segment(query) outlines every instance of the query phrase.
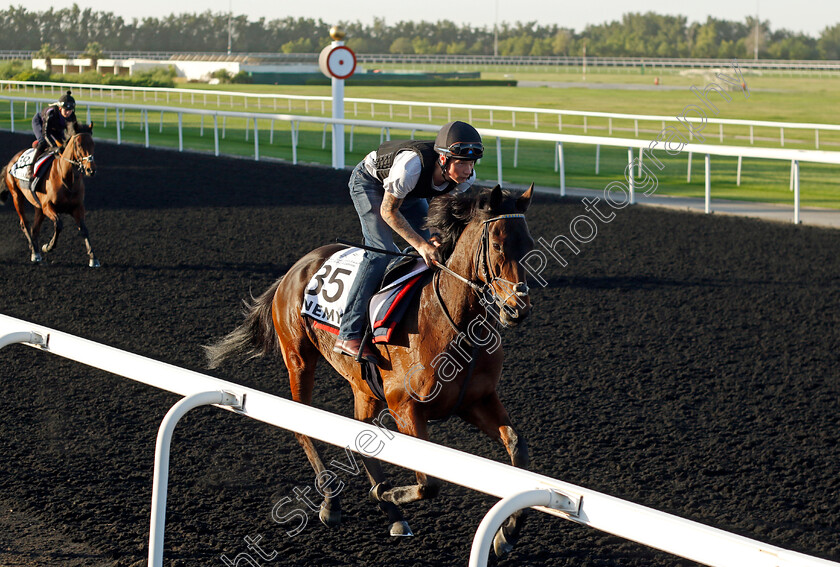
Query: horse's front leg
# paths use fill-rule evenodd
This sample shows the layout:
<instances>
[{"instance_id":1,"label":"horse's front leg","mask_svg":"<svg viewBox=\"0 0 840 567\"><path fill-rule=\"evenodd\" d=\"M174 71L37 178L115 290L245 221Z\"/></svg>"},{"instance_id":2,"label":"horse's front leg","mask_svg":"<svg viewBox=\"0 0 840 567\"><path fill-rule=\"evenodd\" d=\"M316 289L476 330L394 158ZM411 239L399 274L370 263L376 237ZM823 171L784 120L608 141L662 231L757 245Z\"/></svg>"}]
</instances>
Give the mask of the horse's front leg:
<instances>
[{"instance_id":1,"label":"horse's front leg","mask_svg":"<svg viewBox=\"0 0 840 567\"><path fill-rule=\"evenodd\" d=\"M401 511L396 504L376 497L373 492L379 487L390 487L380 463L377 459L362 455L362 462L372 487L371 492L371 498L378 503L379 507L386 515L390 524L390 536L414 536ZM372 423L379 427L384 427L381 422L386 414L384 403L357 390L355 390L355 418L366 423Z\"/></svg>"},{"instance_id":2,"label":"horse's front leg","mask_svg":"<svg viewBox=\"0 0 840 567\"><path fill-rule=\"evenodd\" d=\"M407 503L436 497L440 493L441 480L416 471L417 484L397 487L391 487L387 482L381 483L373 487L371 494L376 500L389 502L399 506ZM425 440L429 439L427 422L425 417L419 415L416 404L412 401L405 404L390 415L395 418L399 432Z\"/></svg>"},{"instance_id":3,"label":"horse's front leg","mask_svg":"<svg viewBox=\"0 0 840 567\"><path fill-rule=\"evenodd\" d=\"M491 438L502 443L509 454L513 466L521 468L527 468L530 462L527 444L512 427L510 418L495 392L459 414L464 420L476 426ZM512 550L519 538L525 522L527 510L520 510L509 517L499 530L494 539L494 549L496 554L500 556Z\"/></svg>"},{"instance_id":4,"label":"horse's front leg","mask_svg":"<svg viewBox=\"0 0 840 567\"><path fill-rule=\"evenodd\" d=\"M81 206L73 211L72 215L77 225L80 235L83 239L85 244L87 254L89 258L89 267L100 267L100 263L93 253L88 230L85 223L85 209Z\"/></svg>"}]
</instances>

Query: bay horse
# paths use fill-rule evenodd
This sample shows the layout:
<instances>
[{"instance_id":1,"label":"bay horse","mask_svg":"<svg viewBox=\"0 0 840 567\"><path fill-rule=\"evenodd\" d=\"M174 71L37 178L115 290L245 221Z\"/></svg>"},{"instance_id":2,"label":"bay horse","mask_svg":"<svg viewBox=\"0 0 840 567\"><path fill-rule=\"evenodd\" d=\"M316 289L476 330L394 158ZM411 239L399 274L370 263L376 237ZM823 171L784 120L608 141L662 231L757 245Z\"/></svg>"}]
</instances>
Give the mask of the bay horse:
<instances>
[{"instance_id":1,"label":"bay horse","mask_svg":"<svg viewBox=\"0 0 840 567\"><path fill-rule=\"evenodd\" d=\"M27 240L31 254L30 258L32 263L40 263L42 259L41 252L47 253L54 249L63 225L60 215L67 214L72 216L84 241L90 267L99 267L100 263L93 253L85 220L84 196L85 192L84 177L95 175L96 167L93 155L94 142L90 133L86 131L72 136L60 151L55 156L48 172L37 188L37 200L30 190L22 188L18 179L11 174L12 168L24 151L18 152L2 170L2 176L6 186L0 192L0 200L5 202L11 193L14 206L20 219L20 226ZM39 248L39 235L44 218L49 218L54 224L54 233L49 243ZM25 205L28 201L34 208L34 217L30 226L25 213Z\"/></svg>"},{"instance_id":2,"label":"bay horse","mask_svg":"<svg viewBox=\"0 0 840 567\"><path fill-rule=\"evenodd\" d=\"M334 335L314 327L310 318L300 315L305 288L327 258L343 247L331 244L307 253L259 297L245 304L245 321L231 333L205 349L211 369L233 353L252 357L281 354L289 373L292 399L311 405L316 363L322 355L353 389L355 419L373 424L382 411L388 411L400 432L428 441L428 420L441 420L455 414L504 446L514 466L527 467L529 460L526 441L517 434L497 394L504 359L498 325L515 326L526 317L531 307L521 259L534 247L524 216L532 198L533 186L516 198L497 187L463 195L441 195L431 200L427 224L432 233L438 233L447 271L437 270L413 300L389 345L376 345L386 404L379 400L363 378L360 364L350 357L333 352ZM391 487L378 461L362 454L362 460L372 486L370 494L389 519L391 536L413 536L398 506L438 495L440 481L417 471L417 485ZM493 546L499 555L510 550L519 535L525 517L517 512L498 532ZM327 488L318 516L328 527L341 522L340 496ZM295 434L317 475L327 470L316 448L307 436ZM448 356L450 364L445 371L440 361Z\"/></svg>"}]
</instances>

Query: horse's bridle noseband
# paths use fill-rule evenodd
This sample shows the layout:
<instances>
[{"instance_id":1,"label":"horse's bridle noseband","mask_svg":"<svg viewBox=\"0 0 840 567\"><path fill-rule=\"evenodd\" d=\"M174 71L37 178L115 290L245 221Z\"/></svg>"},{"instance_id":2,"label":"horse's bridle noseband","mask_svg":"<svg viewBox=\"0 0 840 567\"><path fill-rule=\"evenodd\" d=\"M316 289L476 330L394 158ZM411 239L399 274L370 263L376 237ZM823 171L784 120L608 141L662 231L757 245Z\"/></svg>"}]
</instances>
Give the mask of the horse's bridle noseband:
<instances>
[{"instance_id":1,"label":"horse's bridle noseband","mask_svg":"<svg viewBox=\"0 0 840 567\"><path fill-rule=\"evenodd\" d=\"M63 152L58 150L57 154L59 158L64 160L68 162L72 165L82 173L84 172L85 165L95 160L93 154L90 154L81 158L77 160L71 159L63 156Z\"/></svg>"},{"instance_id":2,"label":"horse's bridle noseband","mask_svg":"<svg viewBox=\"0 0 840 567\"><path fill-rule=\"evenodd\" d=\"M479 295L481 302L487 310L488 305L496 304L503 309L508 298L512 296L516 297L518 304L521 297L528 297L529 289L525 282L513 282L497 276L493 276L489 261L489 227L490 223L500 220L516 218L525 218L525 214L505 214L483 221L481 243L477 250L473 265L480 265L482 273L478 280L481 285L455 272L444 264L436 263L441 270L434 275L433 286L437 300L442 310L453 329L457 332L459 331L444 304L439 289L440 273L445 272L466 284ZM512 292L503 297L497 295L493 286L495 282L501 282L505 285L509 285Z\"/></svg>"}]
</instances>

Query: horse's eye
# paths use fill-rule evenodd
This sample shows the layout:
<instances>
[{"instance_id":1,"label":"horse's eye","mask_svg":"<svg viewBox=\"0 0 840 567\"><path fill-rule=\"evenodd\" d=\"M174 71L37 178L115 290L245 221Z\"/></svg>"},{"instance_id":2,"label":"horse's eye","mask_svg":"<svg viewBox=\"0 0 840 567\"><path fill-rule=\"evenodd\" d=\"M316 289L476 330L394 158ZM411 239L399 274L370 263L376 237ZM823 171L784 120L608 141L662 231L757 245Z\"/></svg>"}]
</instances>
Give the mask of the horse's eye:
<instances>
[{"instance_id":1,"label":"horse's eye","mask_svg":"<svg viewBox=\"0 0 840 567\"><path fill-rule=\"evenodd\" d=\"M492 245L493 249L498 252L501 252L501 246L497 243L494 242Z\"/></svg>"}]
</instances>

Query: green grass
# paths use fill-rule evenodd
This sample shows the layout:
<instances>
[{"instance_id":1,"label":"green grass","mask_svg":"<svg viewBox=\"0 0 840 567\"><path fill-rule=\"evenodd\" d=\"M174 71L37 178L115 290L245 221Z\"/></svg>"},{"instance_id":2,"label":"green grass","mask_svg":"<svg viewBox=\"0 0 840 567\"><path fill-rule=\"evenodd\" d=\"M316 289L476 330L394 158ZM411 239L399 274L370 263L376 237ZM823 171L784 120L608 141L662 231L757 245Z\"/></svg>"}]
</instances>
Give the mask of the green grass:
<instances>
[{"instance_id":1,"label":"green grass","mask_svg":"<svg viewBox=\"0 0 840 567\"><path fill-rule=\"evenodd\" d=\"M688 86L704 86L707 76L685 77L675 73L651 73L587 73L586 83L651 86L654 76L660 76L662 86L679 86L674 90L624 90L617 88L410 87L346 87L345 97L478 104L675 116L687 106L698 102ZM747 76L750 98L732 91L732 102L718 101L719 117L752 120L825 123L840 123L840 77ZM793 197L789 189L790 162L744 159L741 186L736 185L737 158L712 157L712 197L791 204ZM330 87L253 85L191 85L196 95L136 95L119 99L127 103L226 110L275 112L274 102L263 102L259 110L252 101L248 107L214 92L232 90L257 93L330 96ZM622 179L627 157L625 149L601 148L599 176L594 173L595 147L564 143L567 186L601 189L610 181ZM513 140L502 140L504 182L559 186L559 174L554 171L554 144L520 141L517 168L513 167ZM516 113L493 112L492 128L608 136L608 119L584 118L563 116L562 127L556 118L541 116L535 126L533 113ZM470 120L479 127L491 127L489 113L434 109L430 117L427 110L375 105L372 118L370 104L347 104L347 117L440 124L450 119ZM840 183L836 166L802 163L801 168L802 206L840 208ZM656 172L660 194L702 197L704 192L703 155L694 155L691 183L686 182L687 155L682 154L665 162L665 169ZM322 126L302 124L297 155L298 162L330 163L329 131L324 145ZM269 142L269 121L260 121L260 156L292 160L290 124L275 121L274 143ZM252 130L246 136L244 120L228 119L220 148L222 153L254 156ZM184 115L184 145L189 149L213 152L212 120L206 122L202 137L198 117ZM164 113L163 132L159 132L159 114L150 112L150 144L177 148L177 119L174 114ZM351 166L380 142L379 130L356 128L351 152L348 132L346 164ZM612 120L612 136L650 140L660 131L662 123L640 122L637 137L633 120ZM275 106L278 113L328 116L330 103L279 100ZM516 79L582 83L584 78L578 72L515 71ZM814 149L814 131L785 129L785 148ZM138 143L145 141L138 112L126 112L127 123L121 134L124 141ZM495 142L488 140L488 152L477 168L481 180L496 181ZM781 147L779 128L754 128L754 146ZM725 126L723 144L750 146L749 127ZM109 113L107 129L102 110L93 110L97 137L116 139L113 111ZM840 150L840 133L820 133L820 150ZM28 130L28 119L16 104L16 127ZM708 143L719 144L717 125L707 126ZM0 127L9 127L8 106L0 104ZM503 70L482 73L484 78L497 78L512 74ZM410 136L410 132L391 132L393 138Z\"/></svg>"}]
</instances>

